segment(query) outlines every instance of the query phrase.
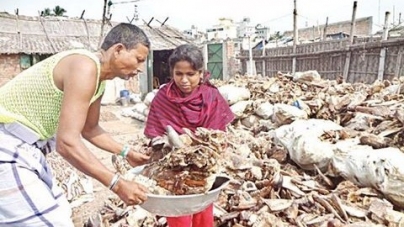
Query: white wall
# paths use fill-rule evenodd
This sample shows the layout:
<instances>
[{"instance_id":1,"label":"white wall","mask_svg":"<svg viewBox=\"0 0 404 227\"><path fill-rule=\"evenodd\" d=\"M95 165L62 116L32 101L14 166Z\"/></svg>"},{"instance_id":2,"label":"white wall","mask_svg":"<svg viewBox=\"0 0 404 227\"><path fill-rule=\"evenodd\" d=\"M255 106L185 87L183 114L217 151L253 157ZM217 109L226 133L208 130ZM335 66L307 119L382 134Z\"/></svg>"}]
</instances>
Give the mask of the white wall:
<instances>
[{"instance_id":1,"label":"white wall","mask_svg":"<svg viewBox=\"0 0 404 227\"><path fill-rule=\"evenodd\" d=\"M102 104L114 104L116 103L116 99L120 97L120 91L125 89L124 81L125 83L125 81L119 78L116 78L112 80L107 80L106 83L105 91L103 97L101 101Z\"/></svg>"}]
</instances>

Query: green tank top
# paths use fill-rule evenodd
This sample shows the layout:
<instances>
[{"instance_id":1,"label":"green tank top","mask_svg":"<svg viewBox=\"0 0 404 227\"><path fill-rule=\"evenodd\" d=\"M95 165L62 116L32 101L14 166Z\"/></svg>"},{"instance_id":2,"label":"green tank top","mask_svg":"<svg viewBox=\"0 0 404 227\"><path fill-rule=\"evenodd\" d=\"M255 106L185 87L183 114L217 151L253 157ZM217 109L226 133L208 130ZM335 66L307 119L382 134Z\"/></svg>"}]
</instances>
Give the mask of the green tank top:
<instances>
[{"instance_id":1,"label":"green tank top","mask_svg":"<svg viewBox=\"0 0 404 227\"><path fill-rule=\"evenodd\" d=\"M97 66L97 84L96 91L92 98L91 104L102 95L105 89L105 81L100 83L100 65L99 60L94 54L87 50L79 49L74 49L56 54L34 65L21 73L0 88L0 123L11 123L17 121L29 127L39 134L41 139L48 139L54 136L58 125L61 106L63 96L63 92L56 87L53 80L53 70L57 63L63 58L72 54L79 54L87 56L93 60Z\"/></svg>"}]
</instances>

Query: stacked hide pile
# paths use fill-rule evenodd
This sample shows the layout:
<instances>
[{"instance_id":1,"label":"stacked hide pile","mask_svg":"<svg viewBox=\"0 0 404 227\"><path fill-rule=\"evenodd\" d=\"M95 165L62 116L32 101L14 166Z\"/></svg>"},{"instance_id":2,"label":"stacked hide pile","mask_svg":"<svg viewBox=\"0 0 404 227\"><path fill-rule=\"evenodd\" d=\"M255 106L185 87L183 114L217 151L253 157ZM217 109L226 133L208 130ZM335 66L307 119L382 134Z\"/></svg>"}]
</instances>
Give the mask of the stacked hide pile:
<instances>
[{"instance_id":1,"label":"stacked hide pile","mask_svg":"<svg viewBox=\"0 0 404 227\"><path fill-rule=\"evenodd\" d=\"M230 176L232 180L228 187L223 191L215 205L215 226L257 226L404 226L404 166L403 141L404 125L404 95L403 78L392 81L377 81L373 84L351 84L336 80L323 80L315 70L292 75L280 74L274 77L235 77L228 81L214 81L236 115L236 119L226 132L218 136L217 132L205 129L199 129L203 133L193 135L201 141L208 141L203 145L220 147L215 158L218 165L216 172ZM118 198L114 197L107 201L105 207L96 218L89 221L89 225L96 222L108 226L166 226L165 218L155 216L137 207L126 207ZM130 167L116 158L115 165L127 178L134 178L128 171ZM136 149L146 151L147 141L132 141ZM201 145L193 143L189 148Z\"/></svg>"}]
</instances>

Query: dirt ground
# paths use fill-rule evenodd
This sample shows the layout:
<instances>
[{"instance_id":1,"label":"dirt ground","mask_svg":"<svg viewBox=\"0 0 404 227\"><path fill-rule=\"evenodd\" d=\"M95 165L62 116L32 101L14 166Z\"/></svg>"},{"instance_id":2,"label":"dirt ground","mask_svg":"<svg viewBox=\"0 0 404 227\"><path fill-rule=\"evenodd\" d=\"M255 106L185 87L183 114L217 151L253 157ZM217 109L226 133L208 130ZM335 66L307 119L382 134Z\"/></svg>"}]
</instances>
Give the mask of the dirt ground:
<instances>
[{"instance_id":1,"label":"dirt ground","mask_svg":"<svg viewBox=\"0 0 404 227\"><path fill-rule=\"evenodd\" d=\"M101 106L101 112L100 125L107 131L119 142L123 143L138 136L143 134L144 123L130 118L121 116L120 111L121 113L122 108L129 108L116 105ZM110 196L114 194L97 181L93 179L94 191L94 200L84 204L77 208L73 209L73 220L76 227L82 227L89 217L97 213L101 209L104 204L104 201ZM99 149L86 141L84 142L88 147L97 157L105 165L113 171L113 167L111 161L111 154L105 151Z\"/></svg>"}]
</instances>

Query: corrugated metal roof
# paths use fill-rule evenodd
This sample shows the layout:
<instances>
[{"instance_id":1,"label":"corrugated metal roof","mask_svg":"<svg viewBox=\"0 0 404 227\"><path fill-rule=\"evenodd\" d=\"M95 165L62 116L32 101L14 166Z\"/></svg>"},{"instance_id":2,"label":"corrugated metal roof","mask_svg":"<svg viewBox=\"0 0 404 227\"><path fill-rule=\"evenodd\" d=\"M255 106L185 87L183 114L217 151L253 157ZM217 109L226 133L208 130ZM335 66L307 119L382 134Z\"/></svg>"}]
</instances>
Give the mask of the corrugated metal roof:
<instances>
[{"instance_id":1,"label":"corrugated metal roof","mask_svg":"<svg viewBox=\"0 0 404 227\"><path fill-rule=\"evenodd\" d=\"M98 46L101 27L101 20L95 20L60 17L42 17L18 16L5 13L0 13L0 53L14 54L19 53L53 54L62 51L74 48L84 48L92 50L96 50ZM173 49L178 45L192 42L179 31L167 25L156 27L150 27L146 25L141 26L151 41L153 50L162 50ZM113 22L104 26L105 34L118 22Z\"/></svg>"}]
</instances>

